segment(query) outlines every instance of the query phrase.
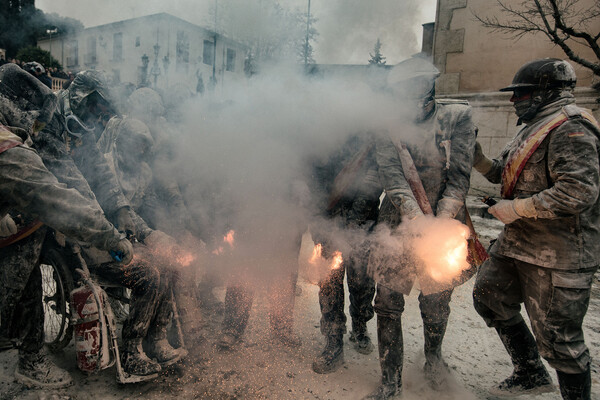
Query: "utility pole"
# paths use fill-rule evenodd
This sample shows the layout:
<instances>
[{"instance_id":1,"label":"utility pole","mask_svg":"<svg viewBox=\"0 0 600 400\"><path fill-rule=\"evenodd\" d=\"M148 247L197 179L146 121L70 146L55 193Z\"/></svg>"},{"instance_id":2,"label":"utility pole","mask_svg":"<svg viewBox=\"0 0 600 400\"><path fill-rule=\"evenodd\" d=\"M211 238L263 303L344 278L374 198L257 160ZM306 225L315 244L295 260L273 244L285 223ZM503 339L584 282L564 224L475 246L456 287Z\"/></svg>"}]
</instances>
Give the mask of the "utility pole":
<instances>
[{"instance_id":1,"label":"utility pole","mask_svg":"<svg viewBox=\"0 0 600 400\"><path fill-rule=\"evenodd\" d=\"M215 8L214 29L214 33L213 54L213 66L212 75L213 83L216 88L216 66L217 44L217 20L218 4L218 0L215 0Z\"/></svg>"},{"instance_id":2,"label":"utility pole","mask_svg":"<svg viewBox=\"0 0 600 400\"><path fill-rule=\"evenodd\" d=\"M305 49L304 60L305 68L307 67L308 63L308 57L309 39L310 19L310 8L311 0L308 0L307 22L306 32Z\"/></svg>"}]
</instances>

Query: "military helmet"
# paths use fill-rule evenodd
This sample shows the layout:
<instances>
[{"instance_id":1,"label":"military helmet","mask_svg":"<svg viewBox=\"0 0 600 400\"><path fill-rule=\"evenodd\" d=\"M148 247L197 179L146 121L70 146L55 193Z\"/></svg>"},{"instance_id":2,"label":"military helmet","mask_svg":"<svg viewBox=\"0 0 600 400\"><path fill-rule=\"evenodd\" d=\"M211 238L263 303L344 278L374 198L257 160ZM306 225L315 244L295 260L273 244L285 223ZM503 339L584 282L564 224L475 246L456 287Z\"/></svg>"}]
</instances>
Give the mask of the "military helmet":
<instances>
[{"instance_id":1,"label":"military helmet","mask_svg":"<svg viewBox=\"0 0 600 400\"><path fill-rule=\"evenodd\" d=\"M499 90L501 91L530 90L539 90L569 88L574 88L576 83L576 75L572 66L566 61L554 58L545 58L532 61L525 64L518 70L513 79L512 84Z\"/></svg>"}]
</instances>

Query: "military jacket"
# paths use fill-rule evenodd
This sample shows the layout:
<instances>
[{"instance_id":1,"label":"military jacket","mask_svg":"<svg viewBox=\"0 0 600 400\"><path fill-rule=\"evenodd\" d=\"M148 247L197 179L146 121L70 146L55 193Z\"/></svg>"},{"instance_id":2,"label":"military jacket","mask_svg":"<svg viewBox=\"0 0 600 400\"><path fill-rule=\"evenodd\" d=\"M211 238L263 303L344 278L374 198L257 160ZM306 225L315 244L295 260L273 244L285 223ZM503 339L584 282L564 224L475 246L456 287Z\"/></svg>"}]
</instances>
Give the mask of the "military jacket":
<instances>
[{"instance_id":1,"label":"military jacket","mask_svg":"<svg viewBox=\"0 0 600 400\"><path fill-rule=\"evenodd\" d=\"M460 220L464 220L464 204L470 183L470 176L476 135L471 116L471 108L466 102L455 100L436 100L435 108L432 115L426 121L403 127L414 131L393 132L378 137L376 145L376 156L379 174L385 193L377 223L379 229L383 230L387 227L392 229L398 226L404 217L412 218L420 209L404 173L397 145L404 143L409 150L433 211L435 215L442 209L449 210ZM430 294L451 288L455 283L440 284L422 274L418 263L413 257L409 249L400 249L390 248L376 243L372 249L368 268L369 272L379 284L408 295L418 277L424 294Z\"/></svg>"},{"instance_id":2,"label":"military jacket","mask_svg":"<svg viewBox=\"0 0 600 400\"><path fill-rule=\"evenodd\" d=\"M376 154L379 176L386 194L382 204L378 222L384 222L393 227L399 224L403 215L412 215L419 206L404 175L396 144L405 143L412 157L435 215L444 199L451 200L444 206L456 208L454 214L460 216L460 209L464 203L470 184L470 176L476 135L471 116L471 107L465 102L454 100L436 100L435 109L432 116L425 121L412 126L413 132L409 135L405 132L397 132L379 136L376 145ZM407 136L411 137L403 140Z\"/></svg>"},{"instance_id":3,"label":"military jacket","mask_svg":"<svg viewBox=\"0 0 600 400\"><path fill-rule=\"evenodd\" d=\"M544 112L518 132L514 139L506 146L498 158L493 161L493 168L484 176L493 183L501 183L503 169L510 157L522 143L558 114L565 113L570 119L550 132L530 157L518 178L513 194L514 198L532 198L538 218L521 218L506 226L491 250L494 253L510 257L539 266L560 269L576 269L597 266L600 262L600 211L599 132L597 127L581 116L581 110L572 103L561 108L562 103L544 108Z\"/></svg>"}]
</instances>

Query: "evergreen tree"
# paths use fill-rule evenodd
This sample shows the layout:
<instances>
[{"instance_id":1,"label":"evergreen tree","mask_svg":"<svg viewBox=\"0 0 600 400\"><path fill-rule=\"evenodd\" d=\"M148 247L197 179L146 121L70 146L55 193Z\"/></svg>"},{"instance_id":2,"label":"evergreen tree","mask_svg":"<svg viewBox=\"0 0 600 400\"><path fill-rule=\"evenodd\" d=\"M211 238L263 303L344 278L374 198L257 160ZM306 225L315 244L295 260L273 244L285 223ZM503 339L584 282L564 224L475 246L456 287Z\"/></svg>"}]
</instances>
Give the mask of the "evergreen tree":
<instances>
[{"instance_id":1,"label":"evergreen tree","mask_svg":"<svg viewBox=\"0 0 600 400\"><path fill-rule=\"evenodd\" d=\"M382 66L386 64L386 57L384 57L381 53L381 47L382 45L380 39L378 38L375 44L374 49L374 54L370 54L371 58L368 61L370 65Z\"/></svg>"}]
</instances>

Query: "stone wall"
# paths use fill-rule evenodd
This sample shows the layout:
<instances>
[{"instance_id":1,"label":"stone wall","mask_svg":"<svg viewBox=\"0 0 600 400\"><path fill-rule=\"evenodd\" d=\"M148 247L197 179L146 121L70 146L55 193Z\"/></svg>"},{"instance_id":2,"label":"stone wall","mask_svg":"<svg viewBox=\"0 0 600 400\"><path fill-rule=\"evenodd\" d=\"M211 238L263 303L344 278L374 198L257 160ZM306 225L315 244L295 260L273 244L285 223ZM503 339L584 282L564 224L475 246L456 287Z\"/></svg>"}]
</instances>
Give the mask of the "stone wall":
<instances>
[{"instance_id":1,"label":"stone wall","mask_svg":"<svg viewBox=\"0 0 600 400\"><path fill-rule=\"evenodd\" d=\"M492 158L497 156L512 137L517 133L520 128L516 126L517 119L512 105L509 101L511 94L500 92L487 92L474 94L458 94L450 96L439 95L438 98L456 98L468 100L473 108L474 121L479 130L478 139L485 154ZM576 88L575 95L579 106L590 109L596 118L600 121L600 104L596 101L600 95L597 91L589 88ZM471 180L471 194L475 195L484 194L490 194L498 196L499 190L498 185L492 185L475 170L473 170Z\"/></svg>"}]
</instances>

